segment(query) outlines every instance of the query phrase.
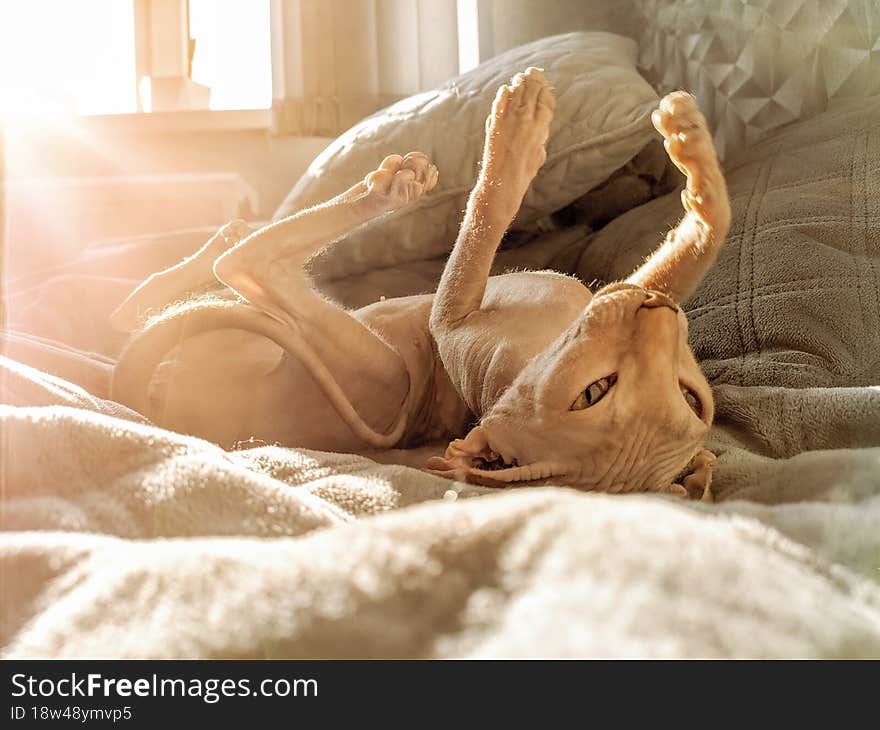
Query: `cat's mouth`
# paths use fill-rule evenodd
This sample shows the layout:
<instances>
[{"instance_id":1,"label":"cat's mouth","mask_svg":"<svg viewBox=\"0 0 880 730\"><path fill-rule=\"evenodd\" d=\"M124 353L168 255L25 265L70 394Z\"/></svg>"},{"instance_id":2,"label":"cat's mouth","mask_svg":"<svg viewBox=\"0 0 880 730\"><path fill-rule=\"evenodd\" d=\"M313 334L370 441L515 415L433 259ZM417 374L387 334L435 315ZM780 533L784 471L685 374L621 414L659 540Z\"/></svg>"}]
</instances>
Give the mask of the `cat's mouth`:
<instances>
[{"instance_id":1,"label":"cat's mouth","mask_svg":"<svg viewBox=\"0 0 880 730\"><path fill-rule=\"evenodd\" d=\"M425 468L432 473L461 481L490 487L521 486L540 484L553 477L563 477L567 471L563 464L548 461L520 464L518 458L512 456L509 452L502 454L495 450L484 440L481 455L465 452L456 446L455 441L447 450L447 455L429 458Z\"/></svg>"},{"instance_id":2,"label":"cat's mouth","mask_svg":"<svg viewBox=\"0 0 880 730\"><path fill-rule=\"evenodd\" d=\"M547 479L563 477L566 471L557 464L549 462L538 462L520 465L513 459L509 463L500 458L492 460L476 459L468 470L467 481L488 486L510 486L514 484L521 486L546 483Z\"/></svg>"},{"instance_id":3,"label":"cat's mouth","mask_svg":"<svg viewBox=\"0 0 880 730\"><path fill-rule=\"evenodd\" d=\"M477 457L471 467L483 471L497 471L518 466L518 462L516 458L512 458L510 462L506 462L502 456L498 455L493 459L487 459L483 457Z\"/></svg>"}]
</instances>

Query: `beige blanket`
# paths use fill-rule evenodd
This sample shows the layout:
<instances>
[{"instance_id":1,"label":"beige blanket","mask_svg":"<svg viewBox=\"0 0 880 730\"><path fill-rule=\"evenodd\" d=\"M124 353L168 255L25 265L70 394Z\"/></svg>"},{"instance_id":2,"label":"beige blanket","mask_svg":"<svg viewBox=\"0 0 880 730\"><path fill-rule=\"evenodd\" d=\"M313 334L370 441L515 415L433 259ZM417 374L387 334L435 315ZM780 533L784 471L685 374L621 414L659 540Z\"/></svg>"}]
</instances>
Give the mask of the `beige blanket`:
<instances>
[{"instance_id":1,"label":"beige blanket","mask_svg":"<svg viewBox=\"0 0 880 730\"><path fill-rule=\"evenodd\" d=\"M103 403L79 406L1 407L4 505L0 538L3 590L0 642L5 656L237 657L880 656L880 497L768 507L740 501L709 507L656 496L611 497L551 488L495 492L448 482L401 466L381 466L366 458L266 447L229 454L207 443L101 413ZM75 403L77 398L37 372L4 362L4 395Z\"/></svg>"}]
</instances>

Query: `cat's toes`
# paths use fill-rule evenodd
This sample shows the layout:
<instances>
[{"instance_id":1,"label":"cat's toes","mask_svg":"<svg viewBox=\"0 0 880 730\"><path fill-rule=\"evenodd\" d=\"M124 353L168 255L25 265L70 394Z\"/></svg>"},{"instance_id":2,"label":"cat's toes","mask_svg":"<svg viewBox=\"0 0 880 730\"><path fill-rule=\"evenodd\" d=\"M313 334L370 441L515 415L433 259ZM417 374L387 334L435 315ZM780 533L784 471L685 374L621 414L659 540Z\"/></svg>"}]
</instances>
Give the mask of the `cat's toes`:
<instances>
[{"instance_id":1,"label":"cat's toes","mask_svg":"<svg viewBox=\"0 0 880 730\"><path fill-rule=\"evenodd\" d=\"M541 69L530 67L524 72L516 74L508 85L500 86L486 123L486 140L483 162L483 175L494 182L503 184L511 193L512 202L518 207L524 193L546 158L545 145L549 136L549 129L555 107L554 95Z\"/></svg>"},{"instance_id":2,"label":"cat's toes","mask_svg":"<svg viewBox=\"0 0 880 730\"><path fill-rule=\"evenodd\" d=\"M413 202L435 187L438 179L438 170L426 154L419 152L410 152L406 156L394 155L387 156L378 168L366 176L365 183L369 194L386 210L394 210Z\"/></svg>"},{"instance_id":3,"label":"cat's toes","mask_svg":"<svg viewBox=\"0 0 880 730\"><path fill-rule=\"evenodd\" d=\"M713 471L717 458L712 452L702 449L693 459L688 468L689 473L685 475L682 481L682 485L690 499L706 502L714 502L714 496L711 490Z\"/></svg>"},{"instance_id":4,"label":"cat's toes","mask_svg":"<svg viewBox=\"0 0 880 730\"><path fill-rule=\"evenodd\" d=\"M427 193L434 188L438 180L438 169L432 162L429 156L421 152L415 151L407 154L402 160L401 169L410 170L414 173L416 182L423 186L423 193Z\"/></svg>"},{"instance_id":5,"label":"cat's toes","mask_svg":"<svg viewBox=\"0 0 880 730\"><path fill-rule=\"evenodd\" d=\"M698 107L695 98L686 92L673 92L662 99L658 108L652 113L652 121L656 129L664 136L666 149L671 159L685 175L698 175L701 167L717 163L714 147L705 119Z\"/></svg>"},{"instance_id":6,"label":"cat's toes","mask_svg":"<svg viewBox=\"0 0 880 730\"><path fill-rule=\"evenodd\" d=\"M726 185L717 158L714 145L704 117L692 95L681 91L671 93L662 99L658 108L652 113L652 121L657 130L664 136L664 145L670 158L687 179L686 189L682 193L682 203L686 210L695 213L708 227L721 228L729 224L730 213Z\"/></svg>"},{"instance_id":7,"label":"cat's toes","mask_svg":"<svg viewBox=\"0 0 880 730\"><path fill-rule=\"evenodd\" d=\"M242 219L235 219L221 226L219 233L230 243L238 241L248 236L253 231L247 222Z\"/></svg>"}]
</instances>

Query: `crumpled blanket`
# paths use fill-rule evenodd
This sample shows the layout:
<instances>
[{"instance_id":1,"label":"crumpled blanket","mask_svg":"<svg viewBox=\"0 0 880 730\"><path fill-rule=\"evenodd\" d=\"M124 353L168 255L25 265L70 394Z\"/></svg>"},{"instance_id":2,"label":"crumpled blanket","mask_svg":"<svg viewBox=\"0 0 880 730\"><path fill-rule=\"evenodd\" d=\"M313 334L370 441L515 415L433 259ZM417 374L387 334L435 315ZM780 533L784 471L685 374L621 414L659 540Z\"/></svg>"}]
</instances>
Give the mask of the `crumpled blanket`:
<instances>
[{"instance_id":1,"label":"crumpled blanket","mask_svg":"<svg viewBox=\"0 0 880 730\"><path fill-rule=\"evenodd\" d=\"M0 645L4 657L568 657L591 656L696 657L880 657L880 495L838 493L839 501L765 506L740 500L711 506L654 495L612 496L556 488L496 490L456 484L398 465L381 465L366 458L263 446L230 454L209 443L108 414L103 403L0 408L3 468L0 558L3 591ZM6 360L3 371L4 394L43 391L43 403L74 398L33 370Z\"/></svg>"}]
</instances>

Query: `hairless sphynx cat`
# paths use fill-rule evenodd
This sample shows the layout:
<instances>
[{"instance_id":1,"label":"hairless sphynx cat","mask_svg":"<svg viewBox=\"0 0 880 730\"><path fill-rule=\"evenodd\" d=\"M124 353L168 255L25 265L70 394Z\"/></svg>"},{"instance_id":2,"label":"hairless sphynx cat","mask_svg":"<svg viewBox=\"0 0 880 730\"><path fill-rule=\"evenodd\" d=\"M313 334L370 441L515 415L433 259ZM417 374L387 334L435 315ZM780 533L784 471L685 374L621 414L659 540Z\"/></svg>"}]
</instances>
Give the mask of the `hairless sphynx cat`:
<instances>
[{"instance_id":1,"label":"hairless sphynx cat","mask_svg":"<svg viewBox=\"0 0 880 730\"><path fill-rule=\"evenodd\" d=\"M686 317L676 302L689 297L713 262L731 223L726 186L704 118L691 95L679 91L664 98L652 117L672 160L686 176L683 219L650 258L628 278L592 293L575 278L546 271L488 276L495 253L543 161L555 100L542 71L531 67L500 88L487 121L482 166L436 294L387 299L350 313L322 297L312 288L302 265L324 247L366 222L413 202L436 185L438 170L422 152L388 156L376 170L338 197L253 232L242 221L228 224L191 258L146 280L113 315L116 326L135 330L139 314L219 280L245 300L206 296L168 306L127 345L114 371L113 396L162 426L204 437L226 447L251 439L329 451L405 448L451 438L444 456L431 458L425 468L441 476L494 486L550 483L608 492L657 491L708 499L714 456L701 446L713 417L712 393L689 347Z\"/></svg>"}]
</instances>

